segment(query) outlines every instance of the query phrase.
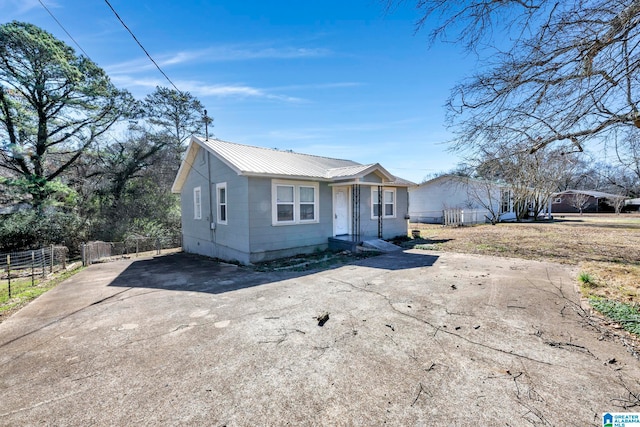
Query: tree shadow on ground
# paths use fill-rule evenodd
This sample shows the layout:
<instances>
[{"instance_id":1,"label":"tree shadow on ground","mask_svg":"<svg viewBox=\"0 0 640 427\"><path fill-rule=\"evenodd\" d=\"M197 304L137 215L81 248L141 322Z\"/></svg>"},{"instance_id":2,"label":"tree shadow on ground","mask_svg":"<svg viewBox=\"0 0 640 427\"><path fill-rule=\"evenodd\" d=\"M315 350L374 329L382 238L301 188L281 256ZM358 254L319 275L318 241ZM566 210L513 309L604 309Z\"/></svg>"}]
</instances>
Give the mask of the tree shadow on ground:
<instances>
[{"instance_id":1,"label":"tree shadow on ground","mask_svg":"<svg viewBox=\"0 0 640 427\"><path fill-rule=\"evenodd\" d=\"M181 252L152 258L134 261L107 286L113 287L142 288L211 293L217 294L307 276L348 265L357 265L388 270L397 270L432 266L438 257L433 255L409 253L398 251L345 263L343 262L302 271L286 270L258 271L251 266L240 266L220 262L211 258Z\"/></svg>"}]
</instances>

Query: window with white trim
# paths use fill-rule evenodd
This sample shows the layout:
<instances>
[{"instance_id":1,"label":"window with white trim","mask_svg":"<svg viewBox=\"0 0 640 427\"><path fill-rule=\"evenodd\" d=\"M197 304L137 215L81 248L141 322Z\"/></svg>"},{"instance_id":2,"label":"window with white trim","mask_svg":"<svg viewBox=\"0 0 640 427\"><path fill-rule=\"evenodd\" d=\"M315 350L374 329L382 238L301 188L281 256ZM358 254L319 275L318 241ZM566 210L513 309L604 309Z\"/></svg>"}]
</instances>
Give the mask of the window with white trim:
<instances>
[{"instance_id":1,"label":"window with white trim","mask_svg":"<svg viewBox=\"0 0 640 427\"><path fill-rule=\"evenodd\" d=\"M199 220L202 218L201 199L201 188L200 186L193 188L193 192L194 214L194 219Z\"/></svg>"},{"instance_id":2,"label":"window with white trim","mask_svg":"<svg viewBox=\"0 0 640 427\"><path fill-rule=\"evenodd\" d=\"M299 192L299 219L301 222L308 221L314 221L316 218L316 211L315 207L316 191L315 187L309 186L301 186L298 188Z\"/></svg>"},{"instance_id":3,"label":"window with white trim","mask_svg":"<svg viewBox=\"0 0 640 427\"><path fill-rule=\"evenodd\" d=\"M227 224L227 186L226 182L216 184L217 204L217 222L221 224Z\"/></svg>"},{"instance_id":4,"label":"window with white trim","mask_svg":"<svg viewBox=\"0 0 640 427\"><path fill-rule=\"evenodd\" d=\"M294 193L295 187L292 185L276 185L276 222L280 223L289 222L294 222L295 218L294 213L294 209L295 205L294 200Z\"/></svg>"},{"instance_id":5,"label":"window with white trim","mask_svg":"<svg viewBox=\"0 0 640 427\"><path fill-rule=\"evenodd\" d=\"M371 192L371 218L378 218L382 212L382 218L396 218L396 189L382 189L382 202L380 205L379 192L377 187L372 187Z\"/></svg>"},{"instance_id":6,"label":"window with white trim","mask_svg":"<svg viewBox=\"0 0 640 427\"><path fill-rule=\"evenodd\" d=\"M272 185L273 225L316 223L318 222L318 196L319 188L318 184L314 184L285 181L273 181Z\"/></svg>"},{"instance_id":7,"label":"window with white trim","mask_svg":"<svg viewBox=\"0 0 640 427\"><path fill-rule=\"evenodd\" d=\"M503 190L505 189L501 190L501 204L500 213L503 213L510 212L510 208L511 204L510 205L511 197L510 190Z\"/></svg>"}]
</instances>

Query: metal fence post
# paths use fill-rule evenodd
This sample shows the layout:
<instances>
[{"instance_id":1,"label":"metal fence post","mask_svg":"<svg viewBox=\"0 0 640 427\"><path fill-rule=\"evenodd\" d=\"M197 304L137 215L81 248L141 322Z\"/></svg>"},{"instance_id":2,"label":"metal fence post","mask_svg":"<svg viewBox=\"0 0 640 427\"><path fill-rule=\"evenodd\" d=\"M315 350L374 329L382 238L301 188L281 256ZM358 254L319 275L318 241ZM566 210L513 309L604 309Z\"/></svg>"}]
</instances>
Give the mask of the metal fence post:
<instances>
[{"instance_id":1,"label":"metal fence post","mask_svg":"<svg viewBox=\"0 0 640 427\"><path fill-rule=\"evenodd\" d=\"M54 245L51 245L50 250L51 248L50 265L50 273L53 273L54 267Z\"/></svg>"},{"instance_id":2,"label":"metal fence post","mask_svg":"<svg viewBox=\"0 0 640 427\"><path fill-rule=\"evenodd\" d=\"M32 286L36 285L35 284L35 275L34 271L35 263L35 256L34 251L31 251L31 270Z\"/></svg>"},{"instance_id":3,"label":"metal fence post","mask_svg":"<svg viewBox=\"0 0 640 427\"><path fill-rule=\"evenodd\" d=\"M11 260L10 255L7 255L7 262L8 282L8 297L10 300L11 296Z\"/></svg>"},{"instance_id":4,"label":"metal fence post","mask_svg":"<svg viewBox=\"0 0 640 427\"><path fill-rule=\"evenodd\" d=\"M46 263L45 258L45 252L44 248L41 248L41 263L42 273L42 277L45 278Z\"/></svg>"}]
</instances>

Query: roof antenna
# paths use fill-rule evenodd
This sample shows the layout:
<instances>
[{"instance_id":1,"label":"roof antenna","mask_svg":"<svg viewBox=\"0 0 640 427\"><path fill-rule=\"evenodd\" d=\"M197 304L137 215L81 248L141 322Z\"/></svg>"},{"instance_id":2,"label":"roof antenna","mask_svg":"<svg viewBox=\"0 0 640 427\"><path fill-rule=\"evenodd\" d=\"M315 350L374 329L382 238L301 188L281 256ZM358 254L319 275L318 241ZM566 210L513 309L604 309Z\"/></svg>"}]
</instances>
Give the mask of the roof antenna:
<instances>
[{"instance_id":1,"label":"roof antenna","mask_svg":"<svg viewBox=\"0 0 640 427\"><path fill-rule=\"evenodd\" d=\"M209 117L207 114L207 109L203 110L204 114L203 119L202 119L205 125L205 135L207 141L209 138L208 125L213 122L213 118Z\"/></svg>"}]
</instances>

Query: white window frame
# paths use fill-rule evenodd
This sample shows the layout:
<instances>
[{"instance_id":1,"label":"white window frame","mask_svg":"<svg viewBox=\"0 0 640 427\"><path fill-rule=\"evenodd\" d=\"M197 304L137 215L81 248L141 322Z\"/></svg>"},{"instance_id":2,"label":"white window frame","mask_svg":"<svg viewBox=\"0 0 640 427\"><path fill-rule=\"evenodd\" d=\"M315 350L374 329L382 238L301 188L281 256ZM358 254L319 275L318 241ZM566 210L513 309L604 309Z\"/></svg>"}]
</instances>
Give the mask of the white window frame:
<instances>
[{"instance_id":1,"label":"white window frame","mask_svg":"<svg viewBox=\"0 0 640 427\"><path fill-rule=\"evenodd\" d=\"M558 198L554 198L553 203L554 204L558 204L562 203L562 198L560 197L556 197Z\"/></svg>"},{"instance_id":2,"label":"white window frame","mask_svg":"<svg viewBox=\"0 0 640 427\"><path fill-rule=\"evenodd\" d=\"M512 197L511 190L509 190L501 189L500 196L500 213L509 213L513 211L513 207L511 202Z\"/></svg>"},{"instance_id":3,"label":"white window frame","mask_svg":"<svg viewBox=\"0 0 640 427\"><path fill-rule=\"evenodd\" d=\"M217 215L217 223L225 225L228 224L228 199L227 182L221 183L216 183L216 197L217 211L216 209ZM224 202L221 202L221 198L220 196L221 190L224 190ZM222 218L222 210L224 207L224 221Z\"/></svg>"},{"instance_id":4,"label":"white window frame","mask_svg":"<svg viewBox=\"0 0 640 427\"><path fill-rule=\"evenodd\" d=\"M194 214L194 219L197 220L201 220L202 218L202 195L201 188L200 186L193 188L193 192Z\"/></svg>"},{"instance_id":5,"label":"white window frame","mask_svg":"<svg viewBox=\"0 0 640 427\"><path fill-rule=\"evenodd\" d=\"M380 209L382 214L382 218L396 218L397 208L397 195L396 188L392 188L382 187L382 204ZM378 200L376 193L378 192L378 187L371 187L371 219L378 219L378 216L375 210ZM393 198L393 214L387 216L385 206L389 203L385 203L385 193L391 193Z\"/></svg>"},{"instance_id":6,"label":"white window frame","mask_svg":"<svg viewBox=\"0 0 640 427\"><path fill-rule=\"evenodd\" d=\"M278 180L272 180L272 225L276 226L302 224L314 224L319 222L319 184L312 182L305 182ZM293 216L292 220L278 221L278 205L289 204L293 206ZM288 187L293 189L293 202L278 203L277 196L279 187ZM302 188L313 188L313 202L301 202L300 192ZM308 205L313 204L313 219L301 219L301 205Z\"/></svg>"},{"instance_id":7,"label":"white window frame","mask_svg":"<svg viewBox=\"0 0 640 427\"><path fill-rule=\"evenodd\" d=\"M298 215L298 222L303 223L317 223L318 221L317 201L318 197L318 186L310 185L298 185L293 197L297 196L297 202L295 205L295 210ZM301 219L301 209L302 205L313 205L313 219ZM301 192L302 188L309 188L313 189L313 202L302 201Z\"/></svg>"}]
</instances>

